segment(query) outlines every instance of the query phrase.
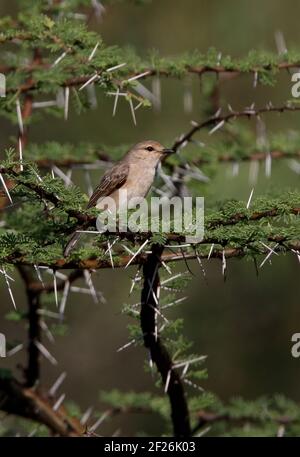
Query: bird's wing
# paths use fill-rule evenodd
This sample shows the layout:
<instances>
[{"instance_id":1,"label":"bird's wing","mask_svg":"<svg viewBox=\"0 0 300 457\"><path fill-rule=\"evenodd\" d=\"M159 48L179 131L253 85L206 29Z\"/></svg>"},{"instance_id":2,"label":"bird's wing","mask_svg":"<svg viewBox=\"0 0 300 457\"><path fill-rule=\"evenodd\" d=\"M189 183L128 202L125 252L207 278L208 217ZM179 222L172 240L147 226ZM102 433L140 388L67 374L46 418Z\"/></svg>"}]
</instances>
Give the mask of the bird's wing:
<instances>
[{"instance_id":1,"label":"bird's wing","mask_svg":"<svg viewBox=\"0 0 300 457\"><path fill-rule=\"evenodd\" d=\"M96 205L99 199L99 198L108 196L125 184L128 176L129 170L129 165L126 163L119 163L105 173L101 180L99 184L95 189L88 203L87 208L90 208Z\"/></svg>"}]
</instances>

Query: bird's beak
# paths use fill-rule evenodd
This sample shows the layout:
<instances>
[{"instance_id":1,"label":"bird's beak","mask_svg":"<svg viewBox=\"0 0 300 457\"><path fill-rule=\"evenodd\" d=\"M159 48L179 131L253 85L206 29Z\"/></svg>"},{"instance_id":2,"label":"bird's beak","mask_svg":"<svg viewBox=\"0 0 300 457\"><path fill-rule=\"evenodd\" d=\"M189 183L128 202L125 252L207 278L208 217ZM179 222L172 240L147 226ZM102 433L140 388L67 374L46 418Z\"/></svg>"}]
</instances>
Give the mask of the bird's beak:
<instances>
[{"instance_id":1,"label":"bird's beak","mask_svg":"<svg viewBox=\"0 0 300 457\"><path fill-rule=\"evenodd\" d=\"M162 150L163 154L167 155L175 153L176 152L172 149L168 148L165 148Z\"/></svg>"}]
</instances>

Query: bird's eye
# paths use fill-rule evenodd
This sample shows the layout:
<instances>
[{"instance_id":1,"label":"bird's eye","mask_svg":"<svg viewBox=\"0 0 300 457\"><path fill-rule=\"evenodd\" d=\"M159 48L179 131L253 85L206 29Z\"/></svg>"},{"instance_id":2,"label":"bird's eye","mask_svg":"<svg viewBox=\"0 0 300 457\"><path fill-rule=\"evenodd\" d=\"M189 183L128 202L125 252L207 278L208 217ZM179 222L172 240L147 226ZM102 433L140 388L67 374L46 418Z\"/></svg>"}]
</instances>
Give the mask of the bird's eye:
<instances>
[{"instance_id":1,"label":"bird's eye","mask_svg":"<svg viewBox=\"0 0 300 457\"><path fill-rule=\"evenodd\" d=\"M149 146L145 149L150 152L155 150L154 149L152 146L151 146Z\"/></svg>"}]
</instances>

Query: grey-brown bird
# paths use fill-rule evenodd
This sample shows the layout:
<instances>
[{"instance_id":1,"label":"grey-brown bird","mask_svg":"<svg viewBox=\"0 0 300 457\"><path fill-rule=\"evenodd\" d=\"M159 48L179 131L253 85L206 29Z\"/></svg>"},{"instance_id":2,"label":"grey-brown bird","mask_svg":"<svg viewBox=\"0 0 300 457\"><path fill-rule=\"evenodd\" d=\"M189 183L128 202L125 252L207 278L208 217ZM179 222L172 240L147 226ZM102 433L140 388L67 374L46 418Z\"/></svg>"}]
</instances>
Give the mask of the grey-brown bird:
<instances>
[{"instance_id":1,"label":"grey-brown bird","mask_svg":"<svg viewBox=\"0 0 300 457\"><path fill-rule=\"evenodd\" d=\"M159 142L150 140L138 143L129 150L122 159L104 174L99 184L95 189L88 203L87 208L96 207L104 197L111 197L115 202L117 210L119 203L119 190L127 190L127 200L136 197L146 197L154 180L158 164L167 155L174 152L172 149L164 148ZM74 232L64 250L64 256L68 256L70 252L75 246L81 235L80 233Z\"/></svg>"}]
</instances>

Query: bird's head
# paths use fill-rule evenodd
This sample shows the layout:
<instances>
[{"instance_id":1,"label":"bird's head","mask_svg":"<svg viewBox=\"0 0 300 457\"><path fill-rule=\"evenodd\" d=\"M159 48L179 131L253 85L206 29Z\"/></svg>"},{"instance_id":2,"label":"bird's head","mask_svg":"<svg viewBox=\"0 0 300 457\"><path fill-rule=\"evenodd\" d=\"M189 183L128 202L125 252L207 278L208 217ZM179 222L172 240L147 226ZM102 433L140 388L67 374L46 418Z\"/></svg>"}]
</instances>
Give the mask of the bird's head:
<instances>
[{"instance_id":1,"label":"bird's head","mask_svg":"<svg viewBox=\"0 0 300 457\"><path fill-rule=\"evenodd\" d=\"M156 141L149 140L137 143L129 152L130 155L138 159L151 160L155 161L155 160L159 161L166 156L175 152L172 149L166 148Z\"/></svg>"}]
</instances>

